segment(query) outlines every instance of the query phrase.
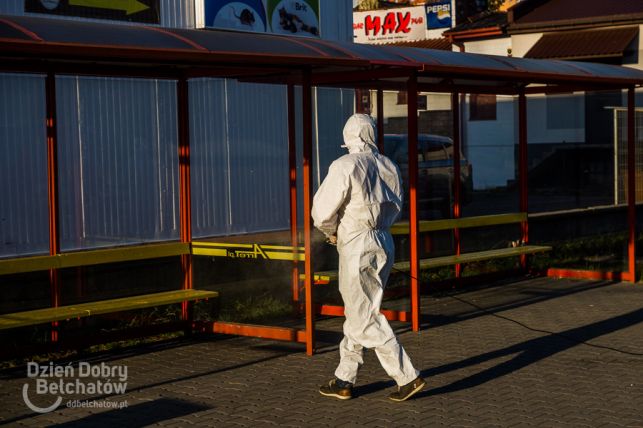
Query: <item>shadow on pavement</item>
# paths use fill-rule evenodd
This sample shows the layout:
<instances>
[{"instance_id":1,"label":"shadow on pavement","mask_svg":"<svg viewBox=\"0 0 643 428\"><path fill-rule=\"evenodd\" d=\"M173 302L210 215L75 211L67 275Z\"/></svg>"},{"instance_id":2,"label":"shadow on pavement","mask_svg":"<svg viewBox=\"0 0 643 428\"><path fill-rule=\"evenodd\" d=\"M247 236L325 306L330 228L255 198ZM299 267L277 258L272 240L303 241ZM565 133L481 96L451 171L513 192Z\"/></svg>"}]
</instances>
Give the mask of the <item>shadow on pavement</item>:
<instances>
[{"instance_id":1,"label":"shadow on pavement","mask_svg":"<svg viewBox=\"0 0 643 428\"><path fill-rule=\"evenodd\" d=\"M130 388L129 387L127 393L135 392L183 381L194 379L207 376L221 372L238 369L260 363L280 358L288 354L286 352L273 355L229 366L217 368L212 370L197 373L181 377L176 377L156 382ZM36 413L29 413L4 420L0 420L0 425L14 423L26 419L30 419L39 415ZM100 396L84 397L81 401L93 401L109 399L109 395L102 395ZM138 405L117 411L128 410L140 406ZM154 403L161 401L157 399ZM93 423L87 426L94 426ZM109 425L113 427L118 425Z\"/></svg>"},{"instance_id":2,"label":"shadow on pavement","mask_svg":"<svg viewBox=\"0 0 643 428\"><path fill-rule=\"evenodd\" d=\"M429 295L428 299L434 298L445 299L450 298L466 304L470 309L454 314L421 314L420 320L422 329L432 327L445 325L482 316L519 308L530 305L603 287L614 284L614 281L593 281L583 282L577 285L571 287L559 288L552 287L542 288L522 288L520 281L513 280L509 284L501 283L497 283L475 287L472 286L465 289L454 292L439 293L434 296ZM529 297L521 297L517 299L507 298L508 301L483 308L476 304L472 304L463 299L458 298L457 296L481 290L492 289L500 289L509 285L520 287L519 290L522 295L532 295ZM427 308L422 308L426 311ZM531 281L527 279L524 281Z\"/></svg>"},{"instance_id":3,"label":"shadow on pavement","mask_svg":"<svg viewBox=\"0 0 643 428\"><path fill-rule=\"evenodd\" d=\"M162 398L154 401L143 403L120 409L116 409L91 415L71 422L50 426L55 427L75 427L80 426L103 427L113 427L118 426L126 419L128 427L141 427L184 416L194 413L210 409L211 408L200 404L181 400Z\"/></svg>"},{"instance_id":4,"label":"shadow on pavement","mask_svg":"<svg viewBox=\"0 0 643 428\"><path fill-rule=\"evenodd\" d=\"M643 322L643 308L609 319L534 339L502 349L486 353L457 362L422 371L422 376L429 379L433 376L443 373L482 363L483 362L509 355L518 354L512 359L445 386L422 392L417 397L453 392L474 387L521 369L529 365L593 339ZM643 355L636 353L629 353L618 350L613 351L631 355ZM606 346L598 346L602 348L612 349Z\"/></svg>"}]
</instances>

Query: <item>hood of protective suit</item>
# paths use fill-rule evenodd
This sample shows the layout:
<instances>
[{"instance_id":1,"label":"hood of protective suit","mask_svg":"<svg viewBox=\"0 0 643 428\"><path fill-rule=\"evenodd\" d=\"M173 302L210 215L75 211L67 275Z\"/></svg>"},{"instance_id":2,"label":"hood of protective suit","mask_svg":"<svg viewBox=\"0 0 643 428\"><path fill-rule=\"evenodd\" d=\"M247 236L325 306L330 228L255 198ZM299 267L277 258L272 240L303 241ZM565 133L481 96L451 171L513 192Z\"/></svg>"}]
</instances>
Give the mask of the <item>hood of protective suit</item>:
<instances>
[{"instance_id":1,"label":"hood of protective suit","mask_svg":"<svg viewBox=\"0 0 643 428\"><path fill-rule=\"evenodd\" d=\"M369 115L363 114L353 114L347 121L344 127L343 132L344 145L340 146L348 149L350 153L378 150L374 139L376 139L375 124L373 120Z\"/></svg>"}]
</instances>

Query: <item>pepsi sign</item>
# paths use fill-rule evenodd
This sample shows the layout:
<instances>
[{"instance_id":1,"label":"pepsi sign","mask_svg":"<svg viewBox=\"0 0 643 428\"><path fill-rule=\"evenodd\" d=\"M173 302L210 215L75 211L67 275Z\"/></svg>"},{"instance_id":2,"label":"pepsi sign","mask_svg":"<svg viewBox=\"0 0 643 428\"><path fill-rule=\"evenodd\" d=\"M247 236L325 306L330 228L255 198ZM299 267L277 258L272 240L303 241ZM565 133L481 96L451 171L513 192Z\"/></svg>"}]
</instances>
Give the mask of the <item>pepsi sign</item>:
<instances>
[{"instance_id":1,"label":"pepsi sign","mask_svg":"<svg viewBox=\"0 0 643 428\"><path fill-rule=\"evenodd\" d=\"M425 5L427 18L427 28L430 29L451 28L452 24L452 8L450 0L445 0L437 2L431 3Z\"/></svg>"}]
</instances>

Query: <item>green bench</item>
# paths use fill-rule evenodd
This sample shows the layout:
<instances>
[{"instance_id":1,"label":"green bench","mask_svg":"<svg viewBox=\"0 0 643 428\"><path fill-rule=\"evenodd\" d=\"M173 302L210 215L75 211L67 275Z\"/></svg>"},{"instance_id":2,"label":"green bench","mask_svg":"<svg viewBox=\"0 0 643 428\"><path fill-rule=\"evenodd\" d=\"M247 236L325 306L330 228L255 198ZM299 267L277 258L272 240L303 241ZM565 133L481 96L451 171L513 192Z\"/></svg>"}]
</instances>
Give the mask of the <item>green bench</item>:
<instances>
[{"instance_id":1,"label":"green bench","mask_svg":"<svg viewBox=\"0 0 643 428\"><path fill-rule=\"evenodd\" d=\"M509 257L535 254L550 251L551 247L547 246L527 245L520 246L486 250L453 255L427 258L418 260L420 269L427 269ZM484 227L520 223L527 221L527 213L510 213L504 214L469 217L457 219L447 219L423 221L419 221L419 232L421 233L460 229ZM324 271L314 273L314 282L320 284L327 283L338 279L337 271ZM392 235L409 235L409 222L401 222L391 226ZM394 271L410 272L410 261L400 261L393 264Z\"/></svg>"}]
</instances>

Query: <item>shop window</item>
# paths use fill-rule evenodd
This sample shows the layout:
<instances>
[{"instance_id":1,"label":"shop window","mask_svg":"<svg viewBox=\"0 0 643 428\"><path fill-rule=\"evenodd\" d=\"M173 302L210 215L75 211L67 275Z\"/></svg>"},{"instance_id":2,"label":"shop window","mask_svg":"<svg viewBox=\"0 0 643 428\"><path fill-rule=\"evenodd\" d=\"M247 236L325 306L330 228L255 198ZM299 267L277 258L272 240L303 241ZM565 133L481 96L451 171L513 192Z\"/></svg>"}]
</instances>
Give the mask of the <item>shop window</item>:
<instances>
[{"instance_id":1,"label":"shop window","mask_svg":"<svg viewBox=\"0 0 643 428\"><path fill-rule=\"evenodd\" d=\"M407 92L405 91L399 91L397 94L397 105L406 105L407 103Z\"/></svg>"},{"instance_id":2,"label":"shop window","mask_svg":"<svg viewBox=\"0 0 643 428\"><path fill-rule=\"evenodd\" d=\"M473 121L492 120L496 120L496 95L478 94L470 94L469 113L469 119Z\"/></svg>"}]
</instances>

